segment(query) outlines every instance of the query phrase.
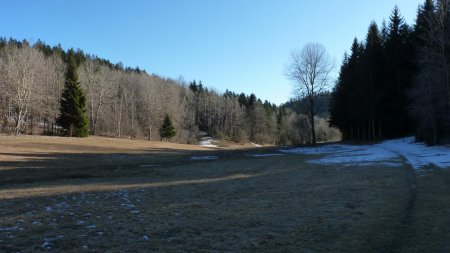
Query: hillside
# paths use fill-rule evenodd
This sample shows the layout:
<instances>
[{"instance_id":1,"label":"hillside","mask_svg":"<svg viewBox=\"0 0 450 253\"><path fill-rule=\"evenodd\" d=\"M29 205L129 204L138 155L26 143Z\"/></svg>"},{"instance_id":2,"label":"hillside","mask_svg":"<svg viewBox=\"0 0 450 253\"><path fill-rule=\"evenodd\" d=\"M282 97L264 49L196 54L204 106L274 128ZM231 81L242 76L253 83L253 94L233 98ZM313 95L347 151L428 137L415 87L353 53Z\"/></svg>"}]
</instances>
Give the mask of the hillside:
<instances>
[{"instance_id":1,"label":"hillside","mask_svg":"<svg viewBox=\"0 0 450 253\"><path fill-rule=\"evenodd\" d=\"M120 63L114 64L107 60L85 53L81 50L63 50L60 45L52 47L39 40L34 45L24 41L1 38L0 43L0 81L2 85L0 92L0 132L8 134L22 134L67 135L71 132L57 124L57 120L61 115L60 104L67 79L65 75L69 61L74 61L76 73L72 77L84 93L87 115L89 123L88 134L121 138L135 138L151 140L161 140L160 129L166 114L173 122L176 135L169 141L195 144L199 141L198 136L200 130L217 139L238 142L252 142L260 144L300 144L310 142L309 122L302 112L279 107L267 101L263 102L253 94L237 94L228 90L224 93L218 92L199 81L188 82L160 77L156 74L150 74L138 68L125 67ZM322 132L320 141L336 138L336 134L325 123L318 127Z\"/></svg>"}]
</instances>

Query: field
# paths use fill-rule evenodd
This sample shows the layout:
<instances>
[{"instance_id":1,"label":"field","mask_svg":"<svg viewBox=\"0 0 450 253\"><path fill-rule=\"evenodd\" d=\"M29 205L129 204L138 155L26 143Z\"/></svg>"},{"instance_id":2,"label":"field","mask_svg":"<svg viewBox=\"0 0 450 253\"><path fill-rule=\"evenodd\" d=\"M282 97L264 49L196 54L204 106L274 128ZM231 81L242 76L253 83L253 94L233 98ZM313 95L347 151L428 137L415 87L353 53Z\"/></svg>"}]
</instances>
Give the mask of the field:
<instances>
[{"instance_id":1,"label":"field","mask_svg":"<svg viewBox=\"0 0 450 253\"><path fill-rule=\"evenodd\" d=\"M0 252L241 252L450 252L450 172L432 164L416 170L402 159L394 159L390 162L358 164L319 164L309 162L324 156L316 154L281 154L277 148L263 148L235 147L214 149L196 146L154 142L110 139L97 137L81 139L24 136L20 137L0 136Z\"/></svg>"}]
</instances>

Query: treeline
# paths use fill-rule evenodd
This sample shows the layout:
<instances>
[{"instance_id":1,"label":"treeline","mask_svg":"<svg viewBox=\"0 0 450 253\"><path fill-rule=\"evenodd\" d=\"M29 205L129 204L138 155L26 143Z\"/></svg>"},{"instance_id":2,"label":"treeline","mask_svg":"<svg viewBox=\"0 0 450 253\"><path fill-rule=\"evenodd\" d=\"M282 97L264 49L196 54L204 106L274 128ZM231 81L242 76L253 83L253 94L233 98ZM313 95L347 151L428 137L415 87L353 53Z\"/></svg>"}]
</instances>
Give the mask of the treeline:
<instances>
[{"instance_id":1,"label":"treeline","mask_svg":"<svg viewBox=\"0 0 450 253\"><path fill-rule=\"evenodd\" d=\"M325 91L318 94L317 93L315 106L316 108L316 115L322 118L329 118L330 114L330 107L331 95L332 95L331 91ZM292 99L285 103L283 105L288 108L291 109L296 112L301 114L305 114L308 113L304 110L307 108L307 102L308 104L307 98L303 98L301 99Z\"/></svg>"},{"instance_id":2,"label":"treeline","mask_svg":"<svg viewBox=\"0 0 450 253\"><path fill-rule=\"evenodd\" d=\"M64 50L59 46L52 47L40 41L32 45L26 41L1 38L0 43L0 132L10 134L41 134L54 135L62 133L56 119L60 116L60 104L69 58L74 58L81 88L85 93L90 134L122 138L145 138L149 140L160 140L160 130L168 114L177 134L170 140L181 143L197 143L198 131L205 131L215 138L241 142L250 141L262 144L297 144L308 143L311 139L308 132L308 121L305 116L286 107L279 107L266 101L263 102L254 95L238 94L228 91L223 94L207 87L200 82L194 81L187 83L182 80L175 80L148 73L138 68L124 67L121 63L115 64L93 55L86 54L81 50ZM329 131L327 125L324 131Z\"/></svg>"},{"instance_id":3,"label":"treeline","mask_svg":"<svg viewBox=\"0 0 450 253\"><path fill-rule=\"evenodd\" d=\"M351 53L345 56L340 70L340 74L332 94L332 99L330 109L330 124L340 129L345 139L359 139L366 140L397 137L413 134L419 139L431 144L448 142L450 138L450 85L449 81L450 39L450 1L446 0L433 1L427 0L419 8L415 26L411 26L405 23L397 6L393 11L387 25L384 21L380 29L374 21L370 24L365 41L359 42L356 38L351 48Z\"/></svg>"}]
</instances>

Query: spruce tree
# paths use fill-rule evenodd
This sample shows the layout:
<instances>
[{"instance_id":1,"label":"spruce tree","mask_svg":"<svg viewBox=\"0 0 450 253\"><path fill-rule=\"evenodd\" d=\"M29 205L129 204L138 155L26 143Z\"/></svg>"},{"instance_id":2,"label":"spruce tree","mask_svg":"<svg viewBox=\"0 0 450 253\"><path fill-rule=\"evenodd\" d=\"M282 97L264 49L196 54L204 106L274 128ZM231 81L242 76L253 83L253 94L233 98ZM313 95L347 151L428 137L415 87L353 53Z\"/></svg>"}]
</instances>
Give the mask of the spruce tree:
<instances>
[{"instance_id":1,"label":"spruce tree","mask_svg":"<svg viewBox=\"0 0 450 253\"><path fill-rule=\"evenodd\" d=\"M89 134L89 120L87 114L86 100L85 95L78 81L77 66L74 58L69 55L68 65L65 76L65 83L63 92L60 103L60 114L57 120L58 125L63 128L63 134L76 137L87 137Z\"/></svg>"},{"instance_id":2,"label":"spruce tree","mask_svg":"<svg viewBox=\"0 0 450 253\"><path fill-rule=\"evenodd\" d=\"M159 130L160 134L160 136L163 140L163 138L169 139L175 136L176 134L176 132L172 122L168 114L166 114L163 124Z\"/></svg>"},{"instance_id":3,"label":"spruce tree","mask_svg":"<svg viewBox=\"0 0 450 253\"><path fill-rule=\"evenodd\" d=\"M367 121L362 124L368 129L364 132L368 133L364 138L374 139L380 137L381 137L382 128L381 123L383 114L380 109L383 97L381 92L382 82L382 74L381 74L384 64L383 65L382 48L383 50L382 36L376 23L372 22L369 27L367 34L365 48L361 58L362 70L362 82L365 86L366 110L366 115L368 115Z\"/></svg>"},{"instance_id":4,"label":"spruce tree","mask_svg":"<svg viewBox=\"0 0 450 253\"><path fill-rule=\"evenodd\" d=\"M384 52L385 66L383 75L385 80L383 80L384 85L381 89L381 94L384 94L381 111L383 115L383 133L384 137L398 137L410 134L412 130L410 117L407 112L409 103L408 95L408 91L411 87L415 70L413 62L414 50L412 44L412 32L410 27L405 23L403 18L400 14L398 7L393 10L390 19L388 36L385 43Z\"/></svg>"}]
</instances>

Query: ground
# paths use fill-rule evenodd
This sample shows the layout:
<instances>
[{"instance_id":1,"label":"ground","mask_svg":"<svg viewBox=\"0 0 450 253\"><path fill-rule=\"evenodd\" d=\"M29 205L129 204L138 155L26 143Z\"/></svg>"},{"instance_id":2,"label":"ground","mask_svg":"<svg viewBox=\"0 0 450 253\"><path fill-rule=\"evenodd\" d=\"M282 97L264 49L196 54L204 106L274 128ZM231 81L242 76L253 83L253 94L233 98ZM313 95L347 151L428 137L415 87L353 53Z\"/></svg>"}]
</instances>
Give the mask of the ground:
<instances>
[{"instance_id":1,"label":"ground","mask_svg":"<svg viewBox=\"0 0 450 253\"><path fill-rule=\"evenodd\" d=\"M51 137L14 137L0 136L0 252L244 252L450 252L450 172L434 164L421 164L416 168L402 155L377 155L378 160L364 161L358 160L334 162L339 152L343 158L367 155L369 149L364 146L344 146L327 153L304 148L302 152L273 148L224 149L166 143L99 138L76 139ZM390 146L382 143L376 149ZM322 146L321 149L329 150L331 146Z\"/></svg>"}]
</instances>

